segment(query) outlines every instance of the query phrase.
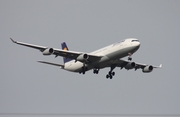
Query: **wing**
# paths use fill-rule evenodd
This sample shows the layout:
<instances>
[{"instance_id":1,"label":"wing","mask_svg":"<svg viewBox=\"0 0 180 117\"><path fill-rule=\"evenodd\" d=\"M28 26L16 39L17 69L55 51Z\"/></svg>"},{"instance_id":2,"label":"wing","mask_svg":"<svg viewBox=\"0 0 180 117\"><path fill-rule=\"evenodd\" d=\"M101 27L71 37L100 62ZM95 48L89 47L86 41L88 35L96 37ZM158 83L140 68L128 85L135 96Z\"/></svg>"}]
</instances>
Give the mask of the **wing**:
<instances>
[{"instance_id":1,"label":"wing","mask_svg":"<svg viewBox=\"0 0 180 117\"><path fill-rule=\"evenodd\" d=\"M160 66L149 65L140 63L130 62L132 61L122 60L121 59L114 62L116 63L113 63L117 65L115 66L122 68L120 69L124 68L128 70L131 69L136 69L134 70L141 69L143 69L141 70L145 73L151 72L154 68L161 68L162 66L162 64L158 65Z\"/></svg>"},{"instance_id":2,"label":"wing","mask_svg":"<svg viewBox=\"0 0 180 117\"><path fill-rule=\"evenodd\" d=\"M47 50L47 47L35 45L22 42L20 42L16 41L11 38L10 38L14 44L15 42L16 44L25 46L29 47L40 50L42 53L46 48Z\"/></svg>"},{"instance_id":3,"label":"wing","mask_svg":"<svg viewBox=\"0 0 180 117\"><path fill-rule=\"evenodd\" d=\"M88 55L88 58L87 58L84 59L89 59L85 61L87 62L91 62L95 61L100 60L102 56L92 55L93 54L86 54L84 52L68 51L60 49L52 48L50 48L43 46L36 45L22 42L16 41L11 38L9 39L11 39L13 43L15 43L19 45L21 45L32 48L39 50L44 54L42 55L50 55L52 54L56 56L56 57L59 56L60 56L73 59L77 60L77 59L81 61L82 58L83 60L82 56L83 58L85 54L86 56L87 57L87 55Z\"/></svg>"}]
</instances>

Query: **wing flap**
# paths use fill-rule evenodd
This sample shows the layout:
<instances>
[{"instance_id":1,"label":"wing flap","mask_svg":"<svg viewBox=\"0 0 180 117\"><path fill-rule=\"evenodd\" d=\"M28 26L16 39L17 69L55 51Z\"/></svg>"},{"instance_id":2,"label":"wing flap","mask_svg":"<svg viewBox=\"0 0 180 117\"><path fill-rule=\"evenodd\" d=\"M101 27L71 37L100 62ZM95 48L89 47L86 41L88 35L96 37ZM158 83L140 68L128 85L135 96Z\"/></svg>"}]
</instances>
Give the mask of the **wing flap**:
<instances>
[{"instance_id":1,"label":"wing flap","mask_svg":"<svg viewBox=\"0 0 180 117\"><path fill-rule=\"evenodd\" d=\"M75 59L81 54L83 53L81 52L69 51L58 49L54 49L54 53L52 54L56 54L55 55L64 57L69 58Z\"/></svg>"},{"instance_id":2,"label":"wing flap","mask_svg":"<svg viewBox=\"0 0 180 117\"><path fill-rule=\"evenodd\" d=\"M81 52L69 51L58 49L54 49L54 54L60 56L68 58L75 59L76 60L78 56L82 55L83 54L85 53L83 52ZM89 62L100 60L102 56L92 55L93 54L88 54L89 58L88 59Z\"/></svg>"},{"instance_id":3,"label":"wing flap","mask_svg":"<svg viewBox=\"0 0 180 117\"><path fill-rule=\"evenodd\" d=\"M94 61L98 61L99 60L103 57L101 56L100 56L89 54L89 59L87 59L91 62Z\"/></svg>"}]
</instances>

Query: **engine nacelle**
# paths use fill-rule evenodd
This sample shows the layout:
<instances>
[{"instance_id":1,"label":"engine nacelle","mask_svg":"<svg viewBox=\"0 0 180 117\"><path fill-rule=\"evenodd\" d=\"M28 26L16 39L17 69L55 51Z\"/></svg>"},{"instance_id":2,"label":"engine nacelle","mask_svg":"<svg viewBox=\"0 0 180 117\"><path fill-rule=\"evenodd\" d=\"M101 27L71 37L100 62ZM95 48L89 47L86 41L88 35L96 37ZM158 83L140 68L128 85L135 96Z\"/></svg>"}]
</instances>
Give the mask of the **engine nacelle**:
<instances>
[{"instance_id":1,"label":"engine nacelle","mask_svg":"<svg viewBox=\"0 0 180 117\"><path fill-rule=\"evenodd\" d=\"M42 52L44 56L45 55L49 55L53 54L54 50L53 48L48 48L46 49Z\"/></svg>"},{"instance_id":2,"label":"engine nacelle","mask_svg":"<svg viewBox=\"0 0 180 117\"><path fill-rule=\"evenodd\" d=\"M133 62L129 63L124 67L124 68L128 70L131 69L132 69L137 65Z\"/></svg>"},{"instance_id":3,"label":"engine nacelle","mask_svg":"<svg viewBox=\"0 0 180 117\"><path fill-rule=\"evenodd\" d=\"M149 65L151 66L147 66L142 69L142 72L147 73L151 72L153 70L153 66Z\"/></svg>"},{"instance_id":4,"label":"engine nacelle","mask_svg":"<svg viewBox=\"0 0 180 117\"><path fill-rule=\"evenodd\" d=\"M78 56L76 60L82 62L84 62L88 60L89 56L88 54L82 54Z\"/></svg>"}]
</instances>

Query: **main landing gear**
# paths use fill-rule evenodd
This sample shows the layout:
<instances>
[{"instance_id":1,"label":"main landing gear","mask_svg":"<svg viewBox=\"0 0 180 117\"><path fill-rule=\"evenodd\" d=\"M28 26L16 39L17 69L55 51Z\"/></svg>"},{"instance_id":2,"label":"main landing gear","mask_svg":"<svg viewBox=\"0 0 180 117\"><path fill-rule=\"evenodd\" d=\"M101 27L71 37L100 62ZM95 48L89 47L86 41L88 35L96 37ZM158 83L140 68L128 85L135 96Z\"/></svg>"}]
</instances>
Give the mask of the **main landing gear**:
<instances>
[{"instance_id":1,"label":"main landing gear","mask_svg":"<svg viewBox=\"0 0 180 117\"><path fill-rule=\"evenodd\" d=\"M99 69L94 69L93 72L94 74L98 74L99 73Z\"/></svg>"},{"instance_id":2,"label":"main landing gear","mask_svg":"<svg viewBox=\"0 0 180 117\"><path fill-rule=\"evenodd\" d=\"M87 72L87 67L82 67L82 69L79 73L79 74L83 73L81 74L85 74L86 70Z\"/></svg>"},{"instance_id":3,"label":"main landing gear","mask_svg":"<svg viewBox=\"0 0 180 117\"><path fill-rule=\"evenodd\" d=\"M109 72L106 76L107 80L108 78L112 79L115 74L115 72L110 72L109 70Z\"/></svg>"},{"instance_id":4,"label":"main landing gear","mask_svg":"<svg viewBox=\"0 0 180 117\"><path fill-rule=\"evenodd\" d=\"M115 67L116 66L111 66L111 68L107 75L106 76L107 80L108 78L112 79L115 74L115 72L113 72L113 70Z\"/></svg>"}]
</instances>

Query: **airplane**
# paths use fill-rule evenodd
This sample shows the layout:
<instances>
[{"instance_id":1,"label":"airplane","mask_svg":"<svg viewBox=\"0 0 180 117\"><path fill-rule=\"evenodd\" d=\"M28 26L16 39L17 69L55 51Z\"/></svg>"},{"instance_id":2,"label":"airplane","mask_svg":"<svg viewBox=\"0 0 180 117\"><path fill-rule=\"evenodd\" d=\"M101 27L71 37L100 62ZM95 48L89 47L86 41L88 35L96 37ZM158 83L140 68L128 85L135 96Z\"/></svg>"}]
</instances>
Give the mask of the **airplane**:
<instances>
[{"instance_id":1,"label":"airplane","mask_svg":"<svg viewBox=\"0 0 180 117\"><path fill-rule=\"evenodd\" d=\"M61 43L61 45L62 49L51 48L32 44L16 41L11 38L10 38L12 42L20 45L25 46L36 49L41 51L43 55L55 55L55 57L62 56L65 64L59 64L50 62L42 61L37 61L41 63L57 66L61 68L68 71L75 72L82 74L84 74L88 71L92 69L94 74L98 74L100 69L107 68L105 67L110 67L110 70L106 76L107 80L108 78L112 79L115 74L115 72L113 71L116 67L120 67L120 69L124 69L123 68L128 70L133 69L137 70L138 69L142 69L142 72L147 73L152 72L154 68L161 68L162 64L158 65L160 66L155 66L144 64L133 62L132 63L132 58L131 56L139 49L140 45L140 43L138 39L134 38L128 38L122 41L117 42L110 45L97 50L90 53L82 52L70 51L67 46L65 42ZM122 60L121 58L125 57L128 56L128 60Z\"/></svg>"}]
</instances>

